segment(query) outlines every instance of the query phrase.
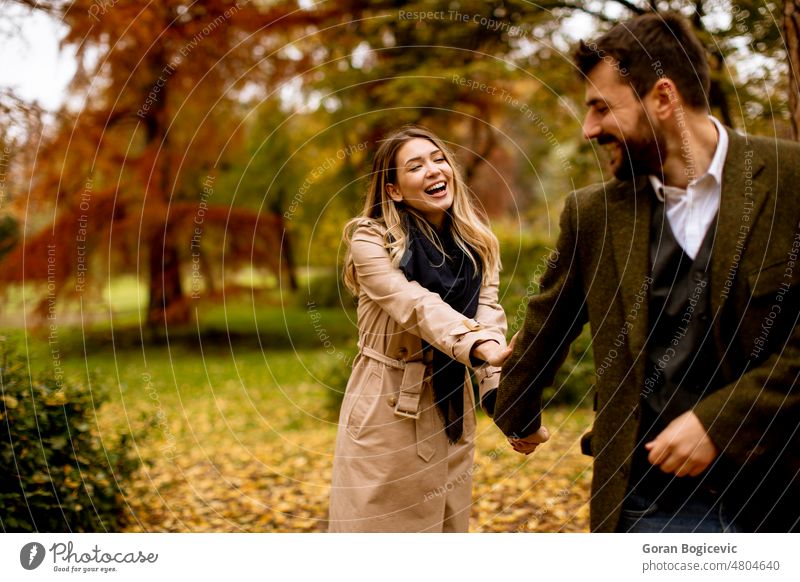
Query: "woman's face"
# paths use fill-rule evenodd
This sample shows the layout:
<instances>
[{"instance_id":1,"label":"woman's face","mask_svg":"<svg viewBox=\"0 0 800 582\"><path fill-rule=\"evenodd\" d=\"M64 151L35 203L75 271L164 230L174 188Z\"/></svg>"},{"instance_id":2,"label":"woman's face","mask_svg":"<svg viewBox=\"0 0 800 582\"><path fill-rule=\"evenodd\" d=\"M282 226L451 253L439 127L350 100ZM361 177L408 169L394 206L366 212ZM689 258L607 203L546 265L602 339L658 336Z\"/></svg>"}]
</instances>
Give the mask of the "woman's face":
<instances>
[{"instance_id":1,"label":"woman's face","mask_svg":"<svg viewBox=\"0 0 800 582\"><path fill-rule=\"evenodd\" d=\"M414 138L401 146L395 156L397 183L387 185L387 193L396 202L403 202L420 213L427 221L439 229L444 222L446 211L452 207L454 196L453 171L442 152L436 145L424 138Z\"/></svg>"}]
</instances>

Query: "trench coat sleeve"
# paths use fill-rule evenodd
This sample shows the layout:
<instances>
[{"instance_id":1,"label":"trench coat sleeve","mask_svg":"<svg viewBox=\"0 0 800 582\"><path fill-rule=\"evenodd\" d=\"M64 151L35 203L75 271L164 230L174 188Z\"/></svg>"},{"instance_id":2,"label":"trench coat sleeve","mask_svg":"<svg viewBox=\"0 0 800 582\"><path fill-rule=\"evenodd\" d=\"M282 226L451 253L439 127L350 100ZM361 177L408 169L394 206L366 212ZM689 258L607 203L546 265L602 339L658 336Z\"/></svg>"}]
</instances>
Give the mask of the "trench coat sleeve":
<instances>
[{"instance_id":1,"label":"trench coat sleeve","mask_svg":"<svg viewBox=\"0 0 800 582\"><path fill-rule=\"evenodd\" d=\"M774 459L776 454L793 449L796 454L800 421L800 329L795 312L794 328L783 347L778 353L774 353L757 366L744 373L739 379L704 398L696 405L694 410L711 439L721 452L741 465L758 460L766 456Z\"/></svg>"},{"instance_id":2,"label":"trench coat sleeve","mask_svg":"<svg viewBox=\"0 0 800 582\"><path fill-rule=\"evenodd\" d=\"M492 340L505 346L505 336L495 327L484 326L480 320L470 319L452 308L437 294L427 290L416 282L407 280L399 268L393 266L383 243L383 234L376 225L361 225L354 231L351 243L351 252L360 288L394 320L407 331L416 335L463 364L473 366L470 356L471 349L478 342Z\"/></svg>"},{"instance_id":3,"label":"trench coat sleeve","mask_svg":"<svg viewBox=\"0 0 800 582\"><path fill-rule=\"evenodd\" d=\"M570 346L588 319L585 297L579 270L579 258L577 252L578 234L574 225L577 221L577 202L574 194L568 197L560 221L560 233L555 250L548 259L548 268L541 279L540 293L530 298L524 323L512 354L503 367L495 404L494 421L507 436L525 437L538 430L541 424L541 399L543 389L553 383L557 371L566 358Z\"/></svg>"},{"instance_id":4,"label":"trench coat sleeve","mask_svg":"<svg viewBox=\"0 0 800 582\"><path fill-rule=\"evenodd\" d=\"M505 312L499 302L499 268L493 274L489 282L482 286L480 294L476 319L488 329L495 330L505 339L507 331L507 324ZM493 414L497 388L499 384L501 368L484 363L476 367L475 374L478 383L480 404L486 413L491 416ZM504 339L501 345L506 346Z\"/></svg>"}]
</instances>

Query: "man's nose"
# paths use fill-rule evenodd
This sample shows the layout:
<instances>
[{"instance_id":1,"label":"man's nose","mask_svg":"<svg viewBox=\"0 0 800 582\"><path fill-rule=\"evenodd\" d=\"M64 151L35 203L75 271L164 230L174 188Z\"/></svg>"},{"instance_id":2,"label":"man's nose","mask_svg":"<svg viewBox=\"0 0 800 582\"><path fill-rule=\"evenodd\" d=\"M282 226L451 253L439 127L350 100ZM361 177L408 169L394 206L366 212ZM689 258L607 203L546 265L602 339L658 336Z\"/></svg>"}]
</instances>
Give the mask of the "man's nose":
<instances>
[{"instance_id":1,"label":"man's nose","mask_svg":"<svg viewBox=\"0 0 800 582\"><path fill-rule=\"evenodd\" d=\"M586 114L586 116L584 120L582 129L584 138L590 140L597 138L601 133L601 129L600 124L591 111Z\"/></svg>"}]
</instances>

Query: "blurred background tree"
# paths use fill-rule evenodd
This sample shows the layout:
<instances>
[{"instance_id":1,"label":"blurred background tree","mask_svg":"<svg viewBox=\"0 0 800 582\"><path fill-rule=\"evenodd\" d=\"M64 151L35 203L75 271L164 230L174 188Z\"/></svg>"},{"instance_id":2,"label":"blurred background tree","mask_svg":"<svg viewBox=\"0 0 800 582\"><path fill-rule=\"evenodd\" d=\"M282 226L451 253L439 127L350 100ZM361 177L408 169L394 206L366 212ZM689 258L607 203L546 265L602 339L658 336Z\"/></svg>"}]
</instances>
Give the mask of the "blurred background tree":
<instances>
[{"instance_id":1,"label":"blurred background tree","mask_svg":"<svg viewBox=\"0 0 800 582\"><path fill-rule=\"evenodd\" d=\"M789 137L798 102L785 99L790 87L789 60L797 55L795 2L594 0L588 1L461 0L308 2L304 1L169 0L143 5L135 0L30 2L17 0L11 4L49 13L66 27L62 45L74 49L78 66L62 108L51 115L5 91L0 98L5 113L0 132L9 152L6 191L18 193L5 203L1 245L4 284L53 283L62 297L78 299L124 274L134 275L148 287L145 318L152 326L189 321L192 301L248 281L294 288L296 263L307 282L317 269L333 269L340 257L340 226L360 209L372 150L387 130L405 123L423 123L449 139L472 189L514 252L508 281L531 270L540 255L521 261L527 243L542 249L555 236L554 217L566 192L602 178L602 165L593 146L580 138L582 86L569 57L576 39L599 34L614 23L647 11L678 10L690 18L708 49L713 75L711 101L713 112L738 130Z\"/></svg>"}]
</instances>

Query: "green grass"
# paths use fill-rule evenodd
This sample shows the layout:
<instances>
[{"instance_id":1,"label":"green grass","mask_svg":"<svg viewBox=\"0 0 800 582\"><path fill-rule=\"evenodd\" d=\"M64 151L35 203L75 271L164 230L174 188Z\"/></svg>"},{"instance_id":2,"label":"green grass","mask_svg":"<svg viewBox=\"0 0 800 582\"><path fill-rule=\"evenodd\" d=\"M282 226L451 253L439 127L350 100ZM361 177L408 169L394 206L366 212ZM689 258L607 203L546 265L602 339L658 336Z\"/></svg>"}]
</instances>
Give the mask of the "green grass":
<instances>
[{"instance_id":1,"label":"green grass","mask_svg":"<svg viewBox=\"0 0 800 582\"><path fill-rule=\"evenodd\" d=\"M103 430L132 432L133 437L172 441L175 446L188 447L197 439L197 432L210 435L231 431L239 439L273 438L285 431L304 430L335 420L335 411L329 410L346 380L357 337L354 312L340 308L306 307L294 296L281 297L277 292L233 292L220 299L194 302L195 321L183 326L171 326L166 335L153 336L140 322L140 316L134 308L142 290L133 278L115 284L106 297L123 316L91 322L77 317L72 305L61 304L56 318L27 329L10 327L0 331L29 361L34 371L58 365L70 379L81 383L102 382L112 397L97 416ZM102 303L96 306L101 311L109 306Z\"/></svg>"}]
</instances>

